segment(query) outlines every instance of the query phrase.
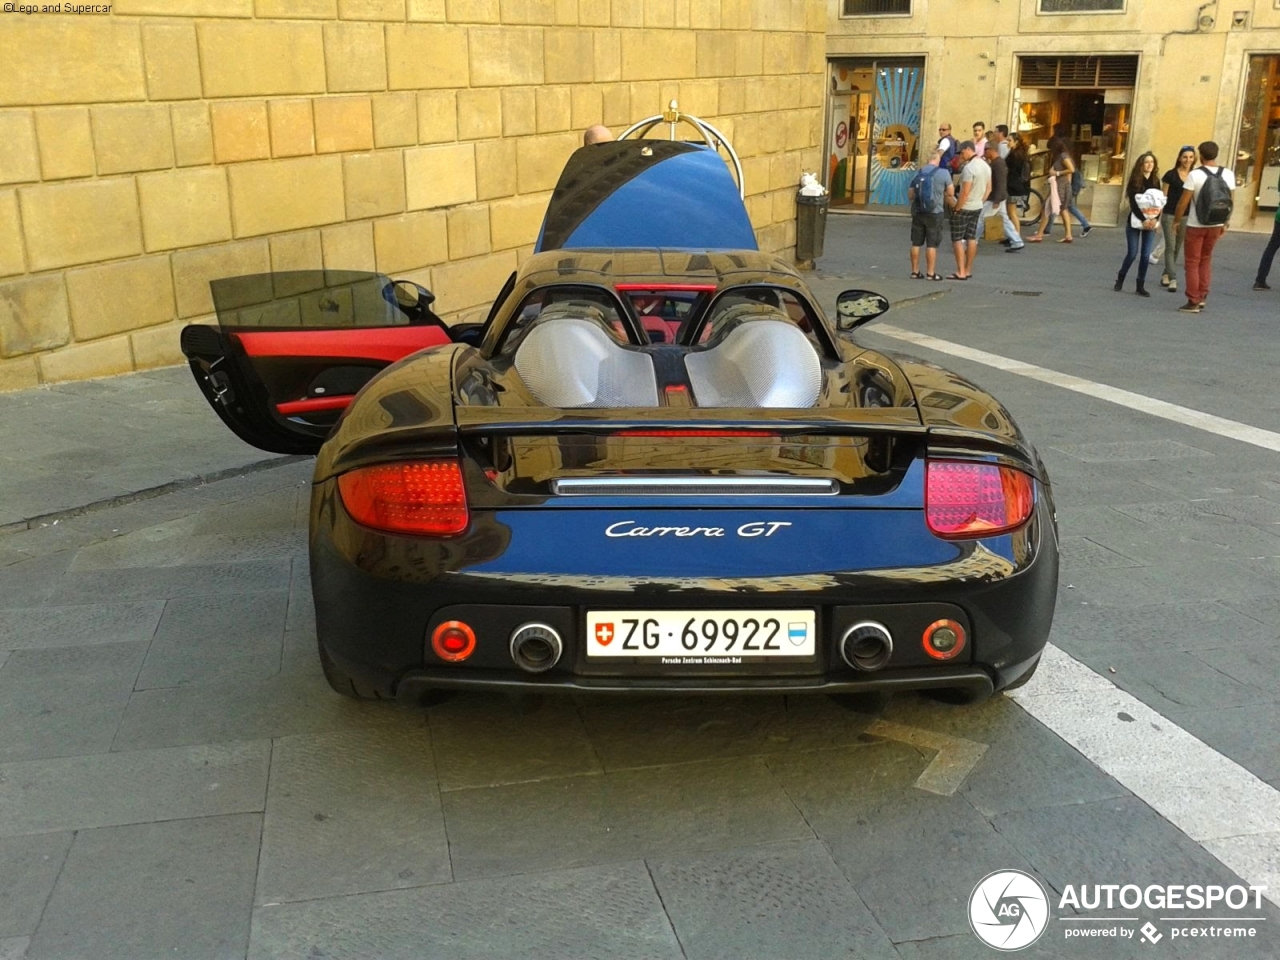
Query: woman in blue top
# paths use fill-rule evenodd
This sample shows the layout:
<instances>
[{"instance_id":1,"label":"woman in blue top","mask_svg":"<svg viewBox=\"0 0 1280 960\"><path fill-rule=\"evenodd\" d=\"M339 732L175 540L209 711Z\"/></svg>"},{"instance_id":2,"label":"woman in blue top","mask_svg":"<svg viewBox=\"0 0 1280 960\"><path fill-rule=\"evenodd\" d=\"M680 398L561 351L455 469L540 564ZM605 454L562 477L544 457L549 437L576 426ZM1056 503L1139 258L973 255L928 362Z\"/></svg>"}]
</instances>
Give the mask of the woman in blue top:
<instances>
[{"instance_id":1,"label":"woman in blue top","mask_svg":"<svg viewBox=\"0 0 1280 960\"><path fill-rule=\"evenodd\" d=\"M1145 287L1145 279L1156 230L1160 224L1160 213L1163 203L1154 207L1140 203L1138 197L1152 191L1159 195L1156 199L1163 201L1155 155L1147 151L1137 158L1126 186L1126 195L1129 202L1130 215L1125 224L1127 252L1118 274L1114 289L1121 292L1128 271L1134 260L1138 259L1137 294L1144 297L1150 296Z\"/></svg>"}]
</instances>

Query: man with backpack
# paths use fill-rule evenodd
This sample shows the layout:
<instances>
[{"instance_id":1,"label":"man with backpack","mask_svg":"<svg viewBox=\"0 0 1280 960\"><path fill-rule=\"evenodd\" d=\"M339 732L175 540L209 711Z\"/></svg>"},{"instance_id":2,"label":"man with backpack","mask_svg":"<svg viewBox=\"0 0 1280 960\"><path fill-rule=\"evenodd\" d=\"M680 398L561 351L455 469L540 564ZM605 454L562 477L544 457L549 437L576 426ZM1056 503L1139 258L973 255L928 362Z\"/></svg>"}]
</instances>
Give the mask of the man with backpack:
<instances>
[{"instance_id":1,"label":"man with backpack","mask_svg":"<svg viewBox=\"0 0 1280 960\"><path fill-rule=\"evenodd\" d=\"M1201 165L1187 176L1175 215L1175 227L1189 214L1184 245L1187 301L1179 310L1185 313L1201 313L1205 307L1212 277L1212 252L1225 230L1233 209L1232 192L1236 186L1233 172L1216 164L1219 148L1215 142L1207 141L1199 145Z\"/></svg>"},{"instance_id":2,"label":"man with backpack","mask_svg":"<svg viewBox=\"0 0 1280 960\"><path fill-rule=\"evenodd\" d=\"M941 241L946 200L955 194L950 173L941 166L942 152L935 150L926 165L919 170L908 186L911 214L911 278L917 279L942 280L936 269L937 250ZM926 245L925 263L926 271L922 274L919 269L920 247Z\"/></svg>"}]
</instances>

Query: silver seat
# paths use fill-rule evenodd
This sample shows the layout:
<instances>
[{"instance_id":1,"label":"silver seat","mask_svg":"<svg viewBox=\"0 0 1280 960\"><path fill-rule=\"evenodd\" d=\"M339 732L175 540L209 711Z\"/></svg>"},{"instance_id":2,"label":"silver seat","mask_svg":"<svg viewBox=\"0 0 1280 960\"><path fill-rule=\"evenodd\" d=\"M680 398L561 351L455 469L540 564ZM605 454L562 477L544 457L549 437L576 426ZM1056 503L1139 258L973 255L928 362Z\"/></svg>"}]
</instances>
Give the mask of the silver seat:
<instances>
[{"instance_id":1,"label":"silver seat","mask_svg":"<svg viewBox=\"0 0 1280 960\"><path fill-rule=\"evenodd\" d=\"M546 406L562 408L602 408L657 407L658 397L654 366L650 357L613 339L606 330L600 311L592 306L584 308L576 315L570 304L547 310L522 339L515 354L516 370L534 397Z\"/></svg>"},{"instance_id":2,"label":"silver seat","mask_svg":"<svg viewBox=\"0 0 1280 960\"><path fill-rule=\"evenodd\" d=\"M785 408L808 408L818 404L822 386L822 367L817 351L803 332L787 319L762 317L758 306L712 346L687 354L685 362L697 407Z\"/></svg>"}]
</instances>

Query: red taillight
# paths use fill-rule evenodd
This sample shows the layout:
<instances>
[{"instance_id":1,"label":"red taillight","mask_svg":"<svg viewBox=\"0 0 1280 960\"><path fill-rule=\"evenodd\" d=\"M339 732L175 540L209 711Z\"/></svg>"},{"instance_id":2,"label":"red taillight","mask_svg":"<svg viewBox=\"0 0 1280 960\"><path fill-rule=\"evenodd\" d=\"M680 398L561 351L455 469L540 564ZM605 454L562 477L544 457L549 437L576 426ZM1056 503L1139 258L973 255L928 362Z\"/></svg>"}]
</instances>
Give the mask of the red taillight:
<instances>
[{"instance_id":1,"label":"red taillight","mask_svg":"<svg viewBox=\"0 0 1280 960\"><path fill-rule=\"evenodd\" d=\"M466 623L459 621L444 621L433 630L431 642L433 650L439 658L448 662L460 662L466 659L473 653L476 646L476 637L472 628Z\"/></svg>"},{"instance_id":2,"label":"red taillight","mask_svg":"<svg viewBox=\"0 0 1280 960\"><path fill-rule=\"evenodd\" d=\"M468 526L469 516L460 463L456 461L427 461L388 463L354 470L339 477L338 484L342 500L352 518L362 525L389 532L413 535L446 536L461 533Z\"/></svg>"},{"instance_id":3,"label":"red taillight","mask_svg":"<svg viewBox=\"0 0 1280 960\"><path fill-rule=\"evenodd\" d=\"M1034 482L1030 476L1014 468L990 463L957 461L928 461L927 469L925 503L927 525L938 537L959 539L991 536L1017 528L1029 519L1034 505Z\"/></svg>"}]
</instances>

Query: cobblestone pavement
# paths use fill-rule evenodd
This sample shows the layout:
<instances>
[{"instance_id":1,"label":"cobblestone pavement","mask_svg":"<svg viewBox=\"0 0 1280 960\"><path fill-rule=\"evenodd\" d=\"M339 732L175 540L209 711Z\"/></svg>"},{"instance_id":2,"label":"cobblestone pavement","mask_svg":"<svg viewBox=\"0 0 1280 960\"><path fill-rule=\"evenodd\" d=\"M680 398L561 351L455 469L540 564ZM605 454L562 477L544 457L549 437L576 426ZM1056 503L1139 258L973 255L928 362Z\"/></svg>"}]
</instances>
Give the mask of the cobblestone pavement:
<instances>
[{"instance_id":1,"label":"cobblestone pavement","mask_svg":"<svg viewBox=\"0 0 1280 960\"><path fill-rule=\"evenodd\" d=\"M329 692L317 664L304 539L310 462L271 462L226 433L180 370L0 397L0 477L10 531L0 535L0 960L202 958L896 958L958 960L996 955L971 933L966 905L976 882L997 869L1027 870L1050 888L1054 920L1027 957L1273 958L1280 954L1280 909L1263 900L1249 940L1179 940L1157 910L1137 911L1164 929L1159 943L1066 936L1081 915L1055 902L1067 884L1238 884L1218 857L1008 697L965 709L899 696L880 717L849 711L824 698L553 699L530 711L496 697L462 696L425 711L351 702ZM1279 454L974 363L913 347L994 389L1041 448L1055 481L1064 535L1064 572L1053 643L1262 781L1280 787L1280 731L1276 729L1280 539ZM969 285L912 283L859 251L900 251L902 220L834 217L817 287L829 301L840 286L873 286L906 303L886 323L1278 430L1277 400L1264 384L1272 303L1231 291L1212 321L1231 335L1205 337L1208 320L1109 291L1119 232L1100 230L1083 243L1000 258L985 247ZM1218 248L1224 285L1260 240L1232 235ZM898 350L905 346L871 328L865 341ZM1051 689L1055 675L1044 670L1027 690ZM999 292L1040 289L1039 299Z\"/></svg>"}]
</instances>

